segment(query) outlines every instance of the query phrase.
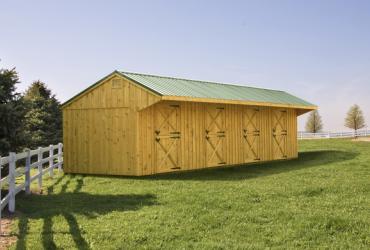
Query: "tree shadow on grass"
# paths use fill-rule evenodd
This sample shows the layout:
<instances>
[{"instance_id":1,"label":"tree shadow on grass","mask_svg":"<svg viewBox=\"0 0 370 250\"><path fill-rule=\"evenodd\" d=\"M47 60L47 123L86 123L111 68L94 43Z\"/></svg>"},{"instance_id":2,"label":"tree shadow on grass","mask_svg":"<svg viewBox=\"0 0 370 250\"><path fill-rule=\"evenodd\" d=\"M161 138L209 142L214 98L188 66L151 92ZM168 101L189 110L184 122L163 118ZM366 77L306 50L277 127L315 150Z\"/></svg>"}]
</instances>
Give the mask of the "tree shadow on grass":
<instances>
[{"instance_id":1,"label":"tree shadow on grass","mask_svg":"<svg viewBox=\"0 0 370 250\"><path fill-rule=\"evenodd\" d=\"M23 195L22 200L18 205L18 210L20 213L18 226L19 230L18 240L15 248L18 250L27 248L26 239L30 219L43 219L42 240L43 249L58 249L53 239L54 234L53 229L53 217L62 215L69 225L69 232L75 244L76 248L81 249L90 249L89 245L83 236L77 220L75 216L77 214L83 215L92 218L107 214L113 211L122 211L137 210L144 206L156 205L156 198L153 194L137 195L102 195L85 193L80 191L83 185L83 176L77 179L75 175L70 175L70 177L61 187L61 193L53 194L54 187L62 181L63 177L57 180L53 185L49 187L47 195ZM74 190L71 192L66 192L72 182L76 183Z\"/></svg>"},{"instance_id":2,"label":"tree shadow on grass","mask_svg":"<svg viewBox=\"0 0 370 250\"><path fill-rule=\"evenodd\" d=\"M299 153L299 157L296 159L262 163L238 165L232 166L218 167L180 172L167 173L150 176L138 177L133 177L138 179L169 180L223 180L228 181L245 179L256 178L285 172L294 171L307 168L323 166L344 161L350 160L356 157L359 153L334 150L324 150L322 151L311 151Z\"/></svg>"}]
</instances>

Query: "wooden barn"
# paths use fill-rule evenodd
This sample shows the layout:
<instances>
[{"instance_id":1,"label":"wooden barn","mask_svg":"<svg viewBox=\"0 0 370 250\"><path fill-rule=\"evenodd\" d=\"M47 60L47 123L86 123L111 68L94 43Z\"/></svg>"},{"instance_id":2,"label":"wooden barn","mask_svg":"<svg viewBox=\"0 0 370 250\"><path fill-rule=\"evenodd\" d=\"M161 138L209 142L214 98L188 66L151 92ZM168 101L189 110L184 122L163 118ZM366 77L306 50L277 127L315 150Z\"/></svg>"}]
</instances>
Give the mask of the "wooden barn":
<instances>
[{"instance_id":1,"label":"wooden barn","mask_svg":"<svg viewBox=\"0 0 370 250\"><path fill-rule=\"evenodd\" d=\"M317 108L313 104L281 91L217 83L115 71L63 104L64 170L68 173L75 173L140 176L166 172L189 170L211 167L297 158L297 116Z\"/></svg>"}]
</instances>

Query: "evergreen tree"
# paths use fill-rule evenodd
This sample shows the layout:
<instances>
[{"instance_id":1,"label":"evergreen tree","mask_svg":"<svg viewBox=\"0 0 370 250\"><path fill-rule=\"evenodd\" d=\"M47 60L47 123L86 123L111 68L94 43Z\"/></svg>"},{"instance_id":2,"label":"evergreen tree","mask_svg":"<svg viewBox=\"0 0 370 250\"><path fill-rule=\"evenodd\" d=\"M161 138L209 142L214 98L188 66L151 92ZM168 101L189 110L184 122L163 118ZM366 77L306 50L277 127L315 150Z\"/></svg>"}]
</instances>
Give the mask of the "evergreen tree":
<instances>
[{"instance_id":1,"label":"evergreen tree","mask_svg":"<svg viewBox=\"0 0 370 250\"><path fill-rule=\"evenodd\" d=\"M355 104L355 105L352 106L347 113L347 117L345 119L345 126L349 128L354 130L355 132L356 133L358 129L364 128L366 126L365 124L365 120L362 111L359 106Z\"/></svg>"},{"instance_id":2,"label":"evergreen tree","mask_svg":"<svg viewBox=\"0 0 370 250\"><path fill-rule=\"evenodd\" d=\"M23 131L23 123L25 111L25 107L22 99L19 93L16 92L16 86L19 82L19 78L17 73L14 68L10 70L6 69L0 69L0 155L7 155L11 151L15 152L20 150L24 147L25 143L25 137Z\"/></svg>"},{"instance_id":3,"label":"evergreen tree","mask_svg":"<svg viewBox=\"0 0 370 250\"><path fill-rule=\"evenodd\" d=\"M56 144L62 140L62 116L59 102L47 87L46 84L40 81L34 81L26 91L23 98L27 106L27 112L25 116L25 130L28 140L28 147L33 148L47 146L51 144Z\"/></svg>"},{"instance_id":4,"label":"evergreen tree","mask_svg":"<svg viewBox=\"0 0 370 250\"><path fill-rule=\"evenodd\" d=\"M308 117L305 128L306 128L306 131L312 133L316 133L321 131L323 127L323 125L321 117L318 111L317 110L313 110Z\"/></svg>"}]
</instances>

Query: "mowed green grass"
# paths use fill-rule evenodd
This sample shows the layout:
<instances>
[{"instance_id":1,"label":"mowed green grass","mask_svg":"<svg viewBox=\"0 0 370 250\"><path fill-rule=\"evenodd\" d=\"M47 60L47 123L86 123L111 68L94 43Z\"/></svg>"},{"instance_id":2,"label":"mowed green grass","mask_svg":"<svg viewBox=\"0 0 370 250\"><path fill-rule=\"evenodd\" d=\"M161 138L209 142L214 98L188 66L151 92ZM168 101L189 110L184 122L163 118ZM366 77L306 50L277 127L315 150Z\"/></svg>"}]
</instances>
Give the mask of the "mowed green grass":
<instances>
[{"instance_id":1,"label":"mowed green grass","mask_svg":"<svg viewBox=\"0 0 370 250\"><path fill-rule=\"evenodd\" d=\"M18 218L15 222L14 232L19 238L13 249L228 249L305 248L370 249L370 143L331 139L300 141L300 150L299 159L295 160L254 165L214 169L137 178L121 177L106 177L75 175L66 175L46 181L46 187L43 195L23 195L17 196L16 206Z\"/></svg>"}]
</instances>

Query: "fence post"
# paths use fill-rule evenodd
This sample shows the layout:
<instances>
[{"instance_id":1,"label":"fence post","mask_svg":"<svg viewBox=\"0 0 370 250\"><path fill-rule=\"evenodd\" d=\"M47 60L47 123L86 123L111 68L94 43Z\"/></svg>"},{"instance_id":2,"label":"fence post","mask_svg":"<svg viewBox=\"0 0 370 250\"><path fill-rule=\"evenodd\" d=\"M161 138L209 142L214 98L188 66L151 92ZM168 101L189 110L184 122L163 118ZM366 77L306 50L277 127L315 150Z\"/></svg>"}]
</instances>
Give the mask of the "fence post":
<instances>
[{"instance_id":1,"label":"fence post","mask_svg":"<svg viewBox=\"0 0 370 250\"><path fill-rule=\"evenodd\" d=\"M38 164L38 184L39 192L42 192L42 171L43 165L41 161L42 161L43 156L42 152L42 148L40 146L38 149L38 160L37 158Z\"/></svg>"},{"instance_id":2,"label":"fence post","mask_svg":"<svg viewBox=\"0 0 370 250\"><path fill-rule=\"evenodd\" d=\"M9 155L9 199L8 208L9 212L13 213L15 210L15 171L16 155L14 152L10 152Z\"/></svg>"},{"instance_id":3,"label":"fence post","mask_svg":"<svg viewBox=\"0 0 370 250\"><path fill-rule=\"evenodd\" d=\"M30 168L31 160L30 149L27 149L26 151L27 153L25 167L25 190L26 194L30 194Z\"/></svg>"},{"instance_id":4,"label":"fence post","mask_svg":"<svg viewBox=\"0 0 370 250\"><path fill-rule=\"evenodd\" d=\"M54 159L53 156L54 154L53 145L50 145L49 148L49 173L50 177L53 178L53 163Z\"/></svg>"},{"instance_id":5,"label":"fence post","mask_svg":"<svg viewBox=\"0 0 370 250\"><path fill-rule=\"evenodd\" d=\"M62 168L62 148L63 144L61 143L59 143L58 146L58 172L59 174Z\"/></svg>"}]
</instances>

